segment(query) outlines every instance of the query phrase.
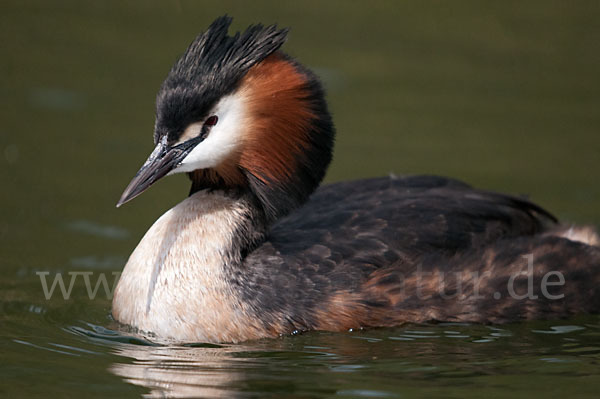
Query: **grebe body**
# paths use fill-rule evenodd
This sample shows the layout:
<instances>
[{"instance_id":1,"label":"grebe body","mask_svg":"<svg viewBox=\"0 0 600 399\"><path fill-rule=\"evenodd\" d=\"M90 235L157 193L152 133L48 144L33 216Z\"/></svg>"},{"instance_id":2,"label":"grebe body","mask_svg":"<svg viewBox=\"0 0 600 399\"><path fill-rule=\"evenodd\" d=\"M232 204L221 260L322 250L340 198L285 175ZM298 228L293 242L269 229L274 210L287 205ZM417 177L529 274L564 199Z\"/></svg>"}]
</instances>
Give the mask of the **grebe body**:
<instances>
[{"instance_id":1,"label":"grebe body","mask_svg":"<svg viewBox=\"0 0 600 399\"><path fill-rule=\"evenodd\" d=\"M331 159L334 131L319 80L306 68L279 51L287 31L256 25L232 37L226 34L231 19L222 16L197 38L170 71L158 94L155 139L156 148L125 191L118 205L131 200L168 173L188 173L193 184L190 196L160 217L144 236L127 263L115 291L112 314L117 321L164 338L188 342L234 342L310 330L339 331L367 327L392 326L408 322L447 321L493 323L599 311L600 253L598 235L589 227L562 227L550 213L525 199L474 189L460 181L434 176L395 176L332 184L317 188Z\"/></svg>"}]
</instances>

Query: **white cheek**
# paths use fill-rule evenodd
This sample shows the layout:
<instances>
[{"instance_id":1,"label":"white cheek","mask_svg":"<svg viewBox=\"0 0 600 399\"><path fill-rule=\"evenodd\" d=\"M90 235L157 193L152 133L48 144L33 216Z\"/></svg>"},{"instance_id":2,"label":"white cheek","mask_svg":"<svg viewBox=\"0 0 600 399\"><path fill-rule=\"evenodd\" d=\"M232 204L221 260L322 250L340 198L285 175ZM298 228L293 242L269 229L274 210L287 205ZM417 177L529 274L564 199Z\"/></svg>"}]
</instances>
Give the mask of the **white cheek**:
<instances>
[{"instance_id":1,"label":"white cheek","mask_svg":"<svg viewBox=\"0 0 600 399\"><path fill-rule=\"evenodd\" d=\"M194 148L184 159L180 165L168 174L184 172L190 172L199 169L213 168L220 164L238 149L241 144L245 114L245 110L243 98L239 95L234 94L225 97L221 99L214 109L213 114L218 117L218 121L216 125L212 127L208 137Z\"/></svg>"}]
</instances>

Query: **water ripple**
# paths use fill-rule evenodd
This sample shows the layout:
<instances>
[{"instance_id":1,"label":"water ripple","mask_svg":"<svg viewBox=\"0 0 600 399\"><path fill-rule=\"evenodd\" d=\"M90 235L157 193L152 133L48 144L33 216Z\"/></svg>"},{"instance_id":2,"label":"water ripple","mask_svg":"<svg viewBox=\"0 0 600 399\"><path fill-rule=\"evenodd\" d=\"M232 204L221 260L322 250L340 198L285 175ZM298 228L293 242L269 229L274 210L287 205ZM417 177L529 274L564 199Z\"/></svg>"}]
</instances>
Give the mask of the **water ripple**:
<instances>
[{"instance_id":1,"label":"water ripple","mask_svg":"<svg viewBox=\"0 0 600 399\"><path fill-rule=\"evenodd\" d=\"M67 229L78 232L100 237L114 239L125 239L129 237L129 232L123 228L115 226L105 225L100 224L92 221L86 220L76 220L70 222L66 224Z\"/></svg>"}]
</instances>

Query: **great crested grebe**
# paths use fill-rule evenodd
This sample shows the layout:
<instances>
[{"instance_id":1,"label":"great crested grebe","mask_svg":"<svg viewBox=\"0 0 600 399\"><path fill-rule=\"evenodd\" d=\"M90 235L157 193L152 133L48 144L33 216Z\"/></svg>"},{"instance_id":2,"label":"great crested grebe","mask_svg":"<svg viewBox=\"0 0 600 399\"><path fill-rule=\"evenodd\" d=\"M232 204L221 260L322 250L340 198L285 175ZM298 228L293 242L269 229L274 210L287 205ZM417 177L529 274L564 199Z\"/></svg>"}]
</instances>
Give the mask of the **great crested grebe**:
<instances>
[{"instance_id":1,"label":"great crested grebe","mask_svg":"<svg viewBox=\"0 0 600 399\"><path fill-rule=\"evenodd\" d=\"M320 82L313 73L279 50L286 38L286 30L256 25L231 37L226 34L232 19L221 16L196 38L172 68L156 96L155 149L124 192L117 206L133 199L166 174L188 173L192 183L189 197L165 213L151 227L128 260L115 291L112 313L117 321L164 338L180 341L234 342L310 330L341 330L394 325L409 322L446 321L495 323L600 311L600 252L598 236L591 227L561 227L550 213L527 200L472 188L456 180L431 176L389 177L331 184L317 189L331 160L334 129Z\"/></svg>"}]
</instances>

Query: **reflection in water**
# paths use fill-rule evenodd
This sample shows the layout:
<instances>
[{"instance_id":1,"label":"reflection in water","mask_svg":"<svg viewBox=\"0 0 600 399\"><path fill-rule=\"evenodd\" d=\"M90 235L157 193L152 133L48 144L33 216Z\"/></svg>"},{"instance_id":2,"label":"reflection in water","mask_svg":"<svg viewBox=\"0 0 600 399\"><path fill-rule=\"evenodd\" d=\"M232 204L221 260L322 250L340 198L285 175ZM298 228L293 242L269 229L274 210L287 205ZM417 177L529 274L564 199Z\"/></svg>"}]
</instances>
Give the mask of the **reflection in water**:
<instances>
[{"instance_id":1,"label":"reflection in water","mask_svg":"<svg viewBox=\"0 0 600 399\"><path fill-rule=\"evenodd\" d=\"M235 363L249 359L236 359L231 355L234 351L232 347L159 347L132 345L124 344L114 349L116 354L133 359L132 363L123 362L113 363L108 370L130 383L148 388L150 392L145 397L209 397L214 398L234 396L232 389L243 377L243 373L236 369ZM235 347L235 352L244 349L240 347Z\"/></svg>"},{"instance_id":2,"label":"reflection in water","mask_svg":"<svg viewBox=\"0 0 600 399\"><path fill-rule=\"evenodd\" d=\"M255 370L276 363L278 359L287 359L284 365L276 367L271 377L276 378L277 371L289 368L289 359L295 359L294 366L298 368L297 378L301 379L301 372L309 367L318 374L336 376L368 370L373 359L394 358L397 363L395 371L407 375L443 375L457 372L456 367L445 364L432 365L430 361L437 358L440 353L453 353L453 361L464 362L461 367L462 375L479 375L482 371L479 356L480 347L469 345L459 346L449 351L447 345L454 347L454 340L449 341L445 338L462 338L472 342L492 342L512 335L510 331L492 327L461 325L448 323L441 326L423 326L417 330L409 328L375 330L348 334L328 333L313 333L304 336L254 342L249 346L200 344L196 346L150 346L144 337L135 341L137 345L121 343L114 348L113 353L134 360L113 363L108 370L127 381L150 390L146 397L224 397L241 396L245 391L265 387L252 381ZM368 389L373 387L358 385L359 389L335 389L329 385L330 392L339 396L368 397L376 396L395 397L393 392ZM398 340L419 341L419 345L392 343ZM301 345L308 338L309 342L315 339L321 346ZM311 375L317 389L319 378ZM112 339L123 339L123 335L114 335ZM107 330L102 330L106 337Z\"/></svg>"},{"instance_id":3,"label":"reflection in water","mask_svg":"<svg viewBox=\"0 0 600 399\"><path fill-rule=\"evenodd\" d=\"M172 346L164 345L168 342L158 342L154 337L132 331L126 327L113 322L109 328L88 323L83 326L71 326L65 330L108 349L112 353L118 356L117 361L108 366L108 371L128 382L148 389L147 397L207 397L212 398L233 397L242 378L243 364L248 367L252 367L252 356L241 356L240 353L255 353L258 348L241 345L228 345L200 344Z\"/></svg>"},{"instance_id":4,"label":"reflection in water","mask_svg":"<svg viewBox=\"0 0 600 399\"><path fill-rule=\"evenodd\" d=\"M423 393L418 397L481 397L480 392L461 382L484 385L500 396L511 395L514 385L533 395L542 392L551 392L568 381L580 380L586 382L586 390L597 392L600 381L589 381L600 355L597 345L600 328L597 317L592 316L563 322L532 322L499 327L450 323L418 325L340 333L320 332L227 345L202 344L171 346L157 344L155 337L136 333L124 326L111 322L109 328L86 322L63 329L72 337L63 344L21 339L20 346L75 361L81 359L90 364L94 363L130 386L141 387L145 397L201 397L205 398L244 397L405 397L417 392ZM532 373L546 377L552 376L550 387L547 378L538 380L522 378Z\"/></svg>"}]
</instances>

